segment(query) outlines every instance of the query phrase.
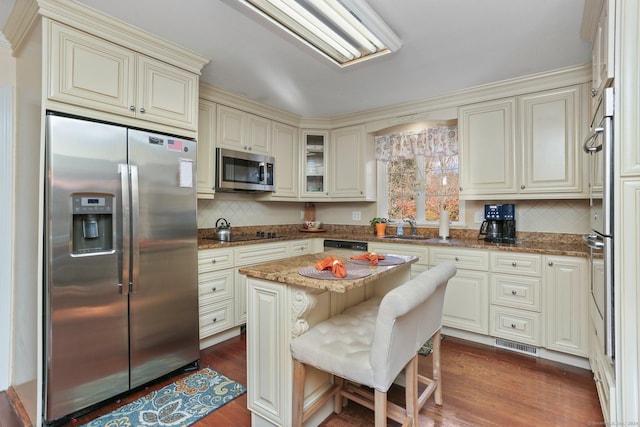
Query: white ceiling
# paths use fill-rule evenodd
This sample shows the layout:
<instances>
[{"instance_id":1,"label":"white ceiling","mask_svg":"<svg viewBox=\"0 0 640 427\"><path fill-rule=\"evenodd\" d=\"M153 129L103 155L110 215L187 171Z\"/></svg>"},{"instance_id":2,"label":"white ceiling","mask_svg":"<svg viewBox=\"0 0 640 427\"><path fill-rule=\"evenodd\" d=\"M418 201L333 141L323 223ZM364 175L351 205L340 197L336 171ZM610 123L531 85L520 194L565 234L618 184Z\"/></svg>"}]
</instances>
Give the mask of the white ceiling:
<instances>
[{"instance_id":1,"label":"white ceiling","mask_svg":"<svg viewBox=\"0 0 640 427\"><path fill-rule=\"evenodd\" d=\"M369 4L402 39L402 48L397 52L344 68L340 68L235 0L78 0L86 5L197 52L212 61L203 68L201 80L215 86L247 97L262 103L307 117L326 117L423 99L482 84L590 62L590 42L579 38L584 0L368 0ZM1 0L0 5L0 28L4 27L7 16L15 0Z\"/></svg>"}]
</instances>

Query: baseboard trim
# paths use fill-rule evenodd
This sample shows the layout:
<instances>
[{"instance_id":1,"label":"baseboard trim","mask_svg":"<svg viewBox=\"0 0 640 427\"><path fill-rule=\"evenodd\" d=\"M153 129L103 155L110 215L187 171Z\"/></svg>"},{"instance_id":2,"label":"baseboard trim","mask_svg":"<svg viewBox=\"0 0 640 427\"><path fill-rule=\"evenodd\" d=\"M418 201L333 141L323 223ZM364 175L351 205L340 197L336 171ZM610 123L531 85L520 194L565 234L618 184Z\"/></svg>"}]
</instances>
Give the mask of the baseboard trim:
<instances>
[{"instance_id":1,"label":"baseboard trim","mask_svg":"<svg viewBox=\"0 0 640 427\"><path fill-rule=\"evenodd\" d=\"M9 387L6 392L10 404L15 413L20 421L22 426L27 427L34 427L19 397L13 388L14 387Z\"/></svg>"}]
</instances>

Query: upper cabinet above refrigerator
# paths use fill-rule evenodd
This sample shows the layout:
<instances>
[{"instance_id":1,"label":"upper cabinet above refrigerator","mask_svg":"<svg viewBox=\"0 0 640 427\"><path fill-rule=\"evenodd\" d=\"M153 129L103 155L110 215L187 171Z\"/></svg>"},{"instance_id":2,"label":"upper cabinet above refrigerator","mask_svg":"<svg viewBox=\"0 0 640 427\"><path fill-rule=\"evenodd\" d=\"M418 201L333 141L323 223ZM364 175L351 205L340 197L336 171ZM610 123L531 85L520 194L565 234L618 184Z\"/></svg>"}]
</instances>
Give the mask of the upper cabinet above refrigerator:
<instances>
[{"instance_id":1,"label":"upper cabinet above refrigerator","mask_svg":"<svg viewBox=\"0 0 640 427\"><path fill-rule=\"evenodd\" d=\"M596 8L600 8L596 11L591 11L585 10L585 17L589 16L593 16L598 18L583 21L581 33L582 37L592 41L592 76L591 99L591 119L595 115L599 101L603 94L603 90L613 84L614 74L615 22L615 0L599 1L585 2L585 8L591 7Z\"/></svg>"}]
</instances>

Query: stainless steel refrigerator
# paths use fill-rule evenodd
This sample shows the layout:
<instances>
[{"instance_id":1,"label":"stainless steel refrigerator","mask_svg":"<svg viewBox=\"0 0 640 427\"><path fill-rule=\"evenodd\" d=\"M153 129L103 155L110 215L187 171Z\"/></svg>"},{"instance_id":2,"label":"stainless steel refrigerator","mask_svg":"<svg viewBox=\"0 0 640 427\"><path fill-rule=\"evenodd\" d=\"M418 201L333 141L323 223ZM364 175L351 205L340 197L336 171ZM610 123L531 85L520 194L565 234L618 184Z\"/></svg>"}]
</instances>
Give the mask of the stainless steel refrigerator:
<instances>
[{"instance_id":1,"label":"stainless steel refrigerator","mask_svg":"<svg viewBox=\"0 0 640 427\"><path fill-rule=\"evenodd\" d=\"M199 358L197 266L196 188L195 183L196 145L195 141L108 124L49 113L46 120L45 264L44 317L44 422L48 424L189 365L196 365Z\"/></svg>"}]
</instances>

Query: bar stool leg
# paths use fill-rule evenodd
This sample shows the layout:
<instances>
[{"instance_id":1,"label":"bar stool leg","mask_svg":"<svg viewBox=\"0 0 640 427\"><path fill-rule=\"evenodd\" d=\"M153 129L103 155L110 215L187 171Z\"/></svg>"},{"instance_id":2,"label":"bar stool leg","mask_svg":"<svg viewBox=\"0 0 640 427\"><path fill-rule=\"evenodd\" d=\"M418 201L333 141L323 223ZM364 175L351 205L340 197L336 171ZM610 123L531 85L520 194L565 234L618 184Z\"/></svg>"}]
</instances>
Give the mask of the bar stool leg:
<instances>
[{"instance_id":1,"label":"bar stool leg","mask_svg":"<svg viewBox=\"0 0 640 427\"><path fill-rule=\"evenodd\" d=\"M292 395L293 416L292 421L293 427L302 427L304 412L303 414L304 396L305 372L305 365L294 358L293 363L293 397Z\"/></svg>"},{"instance_id":2,"label":"bar stool leg","mask_svg":"<svg viewBox=\"0 0 640 427\"><path fill-rule=\"evenodd\" d=\"M435 394L434 398L436 405L442 405L443 399L442 395L441 372L441 332L439 329L433 336L432 340L433 356L433 379L436 384Z\"/></svg>"}]
</instances>

